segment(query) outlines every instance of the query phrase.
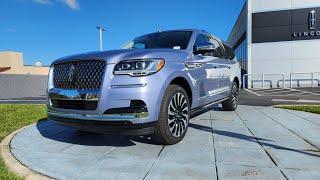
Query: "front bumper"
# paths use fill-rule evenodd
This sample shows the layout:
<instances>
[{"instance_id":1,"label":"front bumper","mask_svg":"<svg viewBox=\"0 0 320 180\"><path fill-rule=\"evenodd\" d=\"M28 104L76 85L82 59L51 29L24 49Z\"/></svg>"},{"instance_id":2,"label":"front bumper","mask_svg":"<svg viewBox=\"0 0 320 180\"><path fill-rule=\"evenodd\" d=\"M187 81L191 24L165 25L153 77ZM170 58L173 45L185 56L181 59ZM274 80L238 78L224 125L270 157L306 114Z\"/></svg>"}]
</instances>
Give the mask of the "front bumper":
<instances>
[{"instance_id":1,"label":"front bumper","mask_svg":"<svg viewBox=\"0 0 320 180\"><path fill-rule=\"evenodd\" d=\"M130 120L137 119L136 117L132 116L125 116L95 115L83 115L68 113L49 112L48 113L48 119L55 121L63 125L74 127L85 131L96 132L115 134L134 135L146 135L154 133L154 128L155 122L133 124Z\"/></svg>"},{"instance_id":2,"label":"front bumper","mask_svg":"<svg viewBox=\"0 0 320 180\"><path fill-rule=\"evenodd\" d=\"M160 71L159 73L150 76L138 77L132 77L125 75L113 75L114 64L108 64L104 76L104 78L101 89L96 91L68 90L61 90L50 87L50 83L49 81L48 106L48 114L49 118L58 121L61 119L65 121L77 120L78 124L81 124L81 121L104 122L108 125L108 122L128 122L134 125L154 123L158 120L158 117L161 103L165 88L166 80L166 74ZM127 108L131 108L132 101L141 101L145 103L147 110L147 116L136 113L114 113L110 114L108 110ZM63 102L65 100L75 102L78 106L80 102L95 102L97 107L88 109L87 108L86 104L82 105L83 109L75 109L71 103L70 104ZM56 107L52 105L52 99L54 99L62 101L64 107Z\"/></svg>"}]
</instances>

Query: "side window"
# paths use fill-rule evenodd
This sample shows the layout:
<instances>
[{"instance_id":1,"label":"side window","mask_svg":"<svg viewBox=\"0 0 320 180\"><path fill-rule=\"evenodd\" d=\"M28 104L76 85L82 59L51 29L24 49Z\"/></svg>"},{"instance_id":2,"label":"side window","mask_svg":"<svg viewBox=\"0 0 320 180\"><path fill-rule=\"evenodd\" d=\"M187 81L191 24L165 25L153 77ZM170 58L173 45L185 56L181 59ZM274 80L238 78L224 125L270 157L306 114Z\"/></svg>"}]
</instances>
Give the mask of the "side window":
<instances>
[{"instance_id":1,"label":"side window","mask_svg":"<svg viewBox=\"0 0 320 180\"><path fill-rule=\"evenodd\" d=\"M224 51L222 47L221 48L220 43L216 40L212 38L210 38L210 43L212 43L214 45L215 49L213 53L214 58L215 57L224 58L223 55L224 57Z\"/></svg>"}]
</instances>

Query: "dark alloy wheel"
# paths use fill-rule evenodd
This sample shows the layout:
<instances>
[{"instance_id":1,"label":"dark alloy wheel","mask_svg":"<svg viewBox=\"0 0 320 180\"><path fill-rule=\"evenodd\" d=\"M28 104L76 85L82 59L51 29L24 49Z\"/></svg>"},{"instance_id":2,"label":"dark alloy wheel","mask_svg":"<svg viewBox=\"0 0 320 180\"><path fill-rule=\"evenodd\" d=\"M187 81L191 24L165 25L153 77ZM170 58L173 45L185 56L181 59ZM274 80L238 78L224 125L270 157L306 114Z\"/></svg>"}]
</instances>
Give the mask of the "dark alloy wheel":
<instances>
[{"instance_id":1,"label":"dark alloy wheel","mask_svg":"<svg viewBox=\"0 0 320 180\"><path fill-rule=\"evenodd\" d=\"M188 126L190 117L190 108L189 99L186 92L181 86L175 85L170 85L167 89L162 101L160 109L159 119L156 125L155 132L156 137L160 140L162 144L175 144L181 141L184 137L187 131Z\"/></svg>"},{"instance_id":2,"label":"dark alloy wheel","mask_svg":"<svg viewBox=\"0 0 320 180\"><path fill-rule=\"evenodd\" d=\"M174 94L170 101L168 108L168 121L169 129L172 135L176 137L180 137L186 130L188 123L188 106L186 98L182 93L178 92L179 93Z\"/></svg>"},{"instance_id":3,"label":"dark alloy wheel","mask_svg":"<svg viewBox=\"0 0 320 180\"><path fill-rule=\"evenodd\" d=\"M223 102L222 103L223 110L228 111L235 111L238 105L239 89L239 87L237 83L235 82L234 81L232 86L231 93L231 94L227 100Z\"/></svg>"}]
</instances>

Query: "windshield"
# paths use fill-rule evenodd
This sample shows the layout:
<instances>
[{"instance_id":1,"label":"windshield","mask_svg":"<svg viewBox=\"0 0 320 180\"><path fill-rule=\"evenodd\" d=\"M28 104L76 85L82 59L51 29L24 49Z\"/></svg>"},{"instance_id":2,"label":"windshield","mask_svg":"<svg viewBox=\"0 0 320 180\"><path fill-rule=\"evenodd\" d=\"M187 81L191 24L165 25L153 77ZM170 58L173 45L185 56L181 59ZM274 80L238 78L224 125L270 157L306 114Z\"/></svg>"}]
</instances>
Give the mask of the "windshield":
<instances>
[{"instance_id":1,"label":"windshield","mask_svg":"<svg viewBox=\"0 0 320 180\"><path fill-rule=\"evenodd\" d=\"M137 38L123 46L122 49L152 49L159 48L180 49L186 49L188 45L192 32L190 31L172 31L168 32L162 32L154 33L142 36Z\"/></svg>"}]
</instances>

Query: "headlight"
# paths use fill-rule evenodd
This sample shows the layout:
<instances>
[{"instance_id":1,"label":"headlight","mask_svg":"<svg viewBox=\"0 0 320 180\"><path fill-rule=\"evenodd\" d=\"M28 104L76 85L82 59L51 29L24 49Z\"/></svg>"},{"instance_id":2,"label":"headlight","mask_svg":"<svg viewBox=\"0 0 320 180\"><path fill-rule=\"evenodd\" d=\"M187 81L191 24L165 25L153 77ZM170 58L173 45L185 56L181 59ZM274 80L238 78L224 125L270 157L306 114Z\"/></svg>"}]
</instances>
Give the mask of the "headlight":
<instances>
[{"instance_id":1,"label":"headlight","mask_svg":"<svg viewBox=\"0 0 320 180\"><path fill-rule=\"evenodd\" d=\"M153 74L159 71L164 67L165 61L164 59L139 59L137 60L125 60L120 62L115 66L114 73L116 75L121 75L140 76L144 76L148 75Z\"/></svg>"}]
</instances>

